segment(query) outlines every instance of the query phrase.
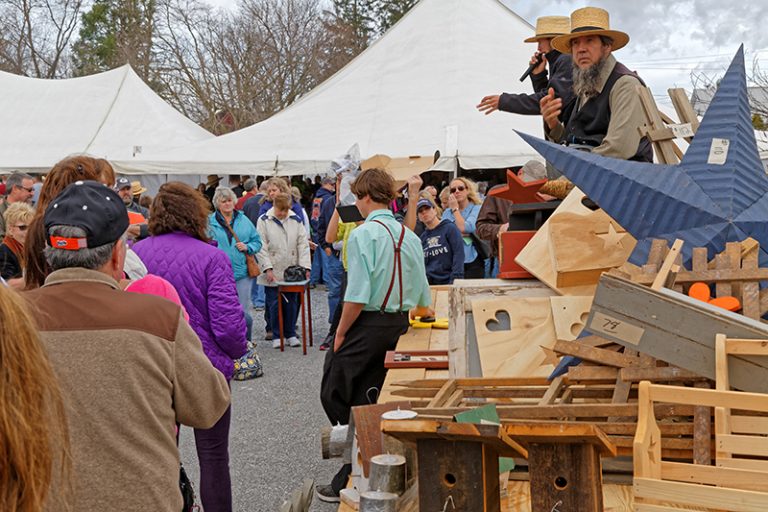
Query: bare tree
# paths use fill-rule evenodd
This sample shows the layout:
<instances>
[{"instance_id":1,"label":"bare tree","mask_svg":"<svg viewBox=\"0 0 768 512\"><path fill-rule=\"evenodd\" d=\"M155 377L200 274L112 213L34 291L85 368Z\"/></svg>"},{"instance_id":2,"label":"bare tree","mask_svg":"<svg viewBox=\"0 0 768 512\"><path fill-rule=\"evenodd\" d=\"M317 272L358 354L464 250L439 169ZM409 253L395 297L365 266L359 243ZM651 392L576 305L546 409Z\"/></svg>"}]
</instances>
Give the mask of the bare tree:
<instances>
[{"instance_id":1,"label":"bare tree","mask_svg":"<svg viewBox=\"0 0 768 512\"><path fill-rule=\"evenodd\" d=\"M221 133L259 122L291 104L344 64L327 58L334 54L323 19L319 0L243 0L235 13L218 12L196 0L167 0L159 6L160 13L155 54L160 57L158 73L162 78L162 94L181 111L215 133Z\"/></svg>"},{"instance_id":2,"label":"bare tree","mask_svg":"<svg viewBox=\"0 0 768 512\"><path fill-rule=\"evenodd\" d=\"M70 75L69 58L70 44L83 7L82 0L0 0L0 68L13 73L41 78L54 78Z\"/></svg>"}]
</instances>

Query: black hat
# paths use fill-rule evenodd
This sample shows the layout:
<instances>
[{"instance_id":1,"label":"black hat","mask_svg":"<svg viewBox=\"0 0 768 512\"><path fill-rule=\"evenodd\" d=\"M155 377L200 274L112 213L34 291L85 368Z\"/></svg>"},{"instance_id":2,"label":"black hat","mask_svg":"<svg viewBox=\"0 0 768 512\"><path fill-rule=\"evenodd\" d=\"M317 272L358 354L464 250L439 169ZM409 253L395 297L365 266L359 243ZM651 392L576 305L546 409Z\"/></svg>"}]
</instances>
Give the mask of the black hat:
<instances>
[{"instance_id":1,"label":"black hat","mask_svg":"<svg viewBox=\"0 0 768 512\"><path fill-rule=\"evenodd\" d=\"M44 216L44 225L48 236L47 243L52 247L69 250L78 250L82 248L94 248L117 241L129 227L129 220L126 208L118 194L101 183L94 181L78 181L66 187L47 207ZM50 227L58 225L79 227L87 233L87 238L66 238L58 236L50 236Z\"/></svg>"}]
</instances>

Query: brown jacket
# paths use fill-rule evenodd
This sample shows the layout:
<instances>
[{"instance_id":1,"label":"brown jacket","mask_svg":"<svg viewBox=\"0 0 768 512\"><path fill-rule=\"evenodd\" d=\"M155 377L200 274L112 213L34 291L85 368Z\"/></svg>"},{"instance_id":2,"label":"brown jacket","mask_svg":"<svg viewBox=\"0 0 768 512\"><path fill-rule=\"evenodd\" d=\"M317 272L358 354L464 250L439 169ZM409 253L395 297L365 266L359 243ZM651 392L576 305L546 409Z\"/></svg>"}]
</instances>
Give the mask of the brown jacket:
<instances>
[{"instance_id":1,"label":"brown jacket","mask_svg":"<svg viewBox=\"0 0 768 512\"><path fill-rule=\"evenodd\" d=\"M175 422L199 428L210 428L221 417L229 405L230 395L225 377L212 366L202 350L201 342L184 319L179 306L159 297L123 292L114 280L105 274L80 268L55 271L47 278L43 287L24 294L36 316L42 339L59 380L67 404L73 457L73 511L178 511L183 507L179 486L179 457L175 435Z\"/></svg>"},{"instance_id":2,"label":"brown jacket","mask_svg":"<svg viewBox=\"0 0 768 512\"><path fill-rule=\"evenodd\" d=\"M498 257L498 233L501 225L508 223L509 219L509 215L513 203L508 200L495 197L488 194L481 207L476 223L476 233L478 237L489 242L492 248L492 253L493 257ZM493 190L503 185L498 185L490 189Z\"/></svg>"}]
</instances>

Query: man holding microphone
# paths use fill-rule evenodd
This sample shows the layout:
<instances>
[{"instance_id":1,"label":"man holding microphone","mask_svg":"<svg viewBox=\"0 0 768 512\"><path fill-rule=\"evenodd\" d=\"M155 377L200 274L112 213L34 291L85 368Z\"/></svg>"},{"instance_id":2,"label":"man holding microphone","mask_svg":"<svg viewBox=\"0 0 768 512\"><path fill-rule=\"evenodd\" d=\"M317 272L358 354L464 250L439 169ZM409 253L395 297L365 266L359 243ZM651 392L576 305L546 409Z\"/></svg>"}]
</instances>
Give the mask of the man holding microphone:
<instances>
[{"instance_id":1,"label":"man holding microphone","mask_svg":"<svg viewBox=\"0 0 768 512\"><path fill-rule=\"evenodd\" d=\"M564 54L556 50L551 46L551 42L554 37L570 33L570 18L565 16L545 16L537 19L535 35L524 41L528 43L537 42L537 52L531 57L529 70L522 77L521 82L530 74L534 90L533 94L515 94L505 93L485 96L476 107L487 115L499 110L524 115L541 115L539 100L546 95L549 88L553 89L556 96L563 99L563 103L567 104L573 96L572 83L572 60L570 54ZM550 73L546 71L549 64Z\"/></svg>"}]
</instances>

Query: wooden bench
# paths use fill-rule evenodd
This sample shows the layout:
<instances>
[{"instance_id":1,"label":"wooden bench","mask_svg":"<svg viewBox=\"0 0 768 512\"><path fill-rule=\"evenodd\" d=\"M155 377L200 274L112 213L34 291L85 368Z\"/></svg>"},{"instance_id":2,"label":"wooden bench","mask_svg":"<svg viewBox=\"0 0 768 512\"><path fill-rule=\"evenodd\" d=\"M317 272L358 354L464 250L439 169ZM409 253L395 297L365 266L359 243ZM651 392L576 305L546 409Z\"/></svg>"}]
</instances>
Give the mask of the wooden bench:
<instances>
[{"instance_id":1,"label":"wooden bench","mask_svg":"<svg viewBox=\"0 0 768 512\"><path fill-rule=\"evenodd\" d=\"M662 460L661 453L661 432L654 414L655 403L682 404L713 408L727 408L764 413L768 412L768 395L763 394L657 385L644 381L639 386L638 409L638 426L633 445L635 510L639 512L677 511L681 507L699 506L701 510L744 512L763 512L768 510L768 472L734 467L701 465ZM768 438L749 435L716 433L717 452L762 455L768 455Z\"/></svg>"}]
</instances>

